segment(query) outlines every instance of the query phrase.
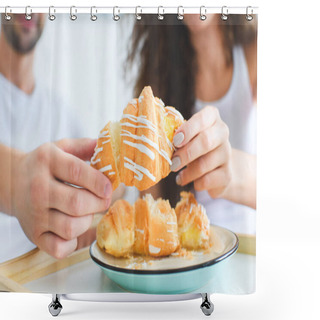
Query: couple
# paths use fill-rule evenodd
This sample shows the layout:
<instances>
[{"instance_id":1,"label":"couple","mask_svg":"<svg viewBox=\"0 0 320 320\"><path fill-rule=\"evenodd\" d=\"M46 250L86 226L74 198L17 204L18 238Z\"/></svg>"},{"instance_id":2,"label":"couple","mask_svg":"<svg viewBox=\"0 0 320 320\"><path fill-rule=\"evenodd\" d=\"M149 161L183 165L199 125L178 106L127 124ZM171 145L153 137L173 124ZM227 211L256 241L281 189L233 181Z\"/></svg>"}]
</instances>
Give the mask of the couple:
<instances>
[{"instance_id":1,"label":"couple","mask_svg":"<svg viewBox=\"0 0 320 320\"><path fill-rule=\"evenodd\" d=\"M135 79L135 97L145 85L151 85L155 95L162 98L165 103L178 109L187 120L173 139L176 149L172 159L172 174L149 192L169 200L173 206L179 197L179 188L192 188L196 194L198 201L205 206L212 223L224 226L236 232L254 233L256 194L255 120L256 108L256 25L239 15L230 17L227 22L222 22L219 15L208 15L206 21L200 21L199 15L185 15L183 22L177 22L176 17L167 16L165 22L154 24L155 16L150 15L137 22L133 28L127 62L129 66L138 62L139 67ZM45 24L46 14L33 14L31 21L26 21L24 15L13 15L9 23L1 16L0 54L0 204L0 237L1 245L0 262L13 258L37 246L56 258L64 258L79 248L89 245L95 238L95 232L90 228L93 218L93 213L107 210L114 197L110 181L100 172L90 167L86 162L92 156L96 141L88 138L82 138L80 125L68 110L61 100L50 95L34 78L33 65L36 45L41 36ZM75 184L83 188L74 188L68 184Z\"/></svg>"}]
</instances>

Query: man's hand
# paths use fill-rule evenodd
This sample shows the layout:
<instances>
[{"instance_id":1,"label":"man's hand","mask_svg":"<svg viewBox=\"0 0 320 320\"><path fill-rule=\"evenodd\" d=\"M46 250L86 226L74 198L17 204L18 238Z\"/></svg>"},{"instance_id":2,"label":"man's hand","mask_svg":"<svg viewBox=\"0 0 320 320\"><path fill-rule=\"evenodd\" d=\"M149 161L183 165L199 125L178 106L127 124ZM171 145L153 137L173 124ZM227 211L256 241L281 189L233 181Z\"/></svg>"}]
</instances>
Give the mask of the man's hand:
<instances>
[{"instance_id":1,"label":"man's hand","mask_svg":"<svg viewBox=\"0 0 320 320\"><path fill-rule=\"evenodd\" d=\"M65 139L54 143L46 143L29 153L16 155L13 159L13 169L11 191L11 214L17 217L28 238L40 248L56 258L64 258L78 248L78 237L86 232L92 223L93 213L104 211L109 207L112 195L112 185L106 176L88 165L85 161L90 159L97 141L89 139ZM79 186L79 188L71 185Z\"/></svg>"}]
</instances>

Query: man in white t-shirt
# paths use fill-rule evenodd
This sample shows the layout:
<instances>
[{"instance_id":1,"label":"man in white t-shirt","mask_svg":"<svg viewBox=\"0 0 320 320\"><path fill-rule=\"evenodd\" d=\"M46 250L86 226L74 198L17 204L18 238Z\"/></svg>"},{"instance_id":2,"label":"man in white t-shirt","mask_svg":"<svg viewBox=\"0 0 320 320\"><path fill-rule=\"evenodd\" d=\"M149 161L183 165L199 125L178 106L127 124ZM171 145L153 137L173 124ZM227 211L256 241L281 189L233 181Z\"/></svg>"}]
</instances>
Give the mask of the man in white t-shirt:
<instances>
[{"instance_id":1,"label":"man in white t-shirt","mask_svg":"<svg viewBox=\"0 0 320 320\"><path fill-rule=\"evenodd\" d=\"M1 16L0 51L0 244L0 263L24 253L36 246L57 258L63 258L78 248L90 244L94 235L87 232L93 219L92 213L106 210L111 205L112 187L109 180L100 172L90 167L85 161L90 159L97 141L90 139L62 139L66 138L79 138L81 134L80 125L62 100L35 80L33 70L35 47L42 33L46 15L34 13L30 22L22 15L12 15L12 21L6 21ZM83 187L77 189L69 184Z\"/></svg>"}]
</instances>

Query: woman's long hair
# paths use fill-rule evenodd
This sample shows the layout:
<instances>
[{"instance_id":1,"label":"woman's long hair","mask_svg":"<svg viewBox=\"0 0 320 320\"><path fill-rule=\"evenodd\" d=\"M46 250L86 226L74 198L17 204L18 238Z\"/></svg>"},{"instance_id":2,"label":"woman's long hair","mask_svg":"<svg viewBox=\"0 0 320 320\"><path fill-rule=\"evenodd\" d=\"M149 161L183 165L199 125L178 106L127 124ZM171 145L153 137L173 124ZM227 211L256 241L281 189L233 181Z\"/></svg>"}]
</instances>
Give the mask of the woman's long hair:
<instances>
[{"instance_id":1,"label":"woman's long hair","mask_svg":"<svg viewBox=\"0 0 320 320\"><path fill-rule=\"evenodd\" d=\"M183 22L177 20L176 15L166 15L164 21L159 22L156 15L143 15L142 19L136 22L132 33L131 44L128 56L128 65L131 66L134 62L138 62L138 73L135 83L135 96L138 97L144 86L151 85L154 95L162 99L166 105L172 106L181 112L185 119L191 118L193 108L195 103L195 82L197 70L196 54L191 42L189 30ZM220 21L220 26L224 41L224 48L227 64L232 63L232 49L234 45L239 44L244 46L256 40L256 22L257 18L255 15L253 21L247 22L244 15L230 15L227 21ZM161 196L165 199L169 199L172 206L174 206L180 197L179 194L181 190L191 189L190 185L182 188L178 187L175 181L176 174L170 173L168 177L160 182Z\"/></svg>"}]
</instances>

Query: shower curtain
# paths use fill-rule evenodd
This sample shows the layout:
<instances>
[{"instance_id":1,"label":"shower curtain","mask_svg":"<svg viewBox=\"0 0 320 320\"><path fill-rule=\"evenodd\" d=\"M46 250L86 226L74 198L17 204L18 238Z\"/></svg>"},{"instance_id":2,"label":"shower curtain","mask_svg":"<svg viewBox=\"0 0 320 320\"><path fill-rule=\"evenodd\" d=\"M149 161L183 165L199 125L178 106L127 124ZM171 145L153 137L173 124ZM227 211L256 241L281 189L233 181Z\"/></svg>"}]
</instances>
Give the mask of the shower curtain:
<instances>
[{"instance_id":1,"label":"shower curtain","mask_svg":"<svg viewBox=\"0 0 320 320\"><path fill-rule=\"evenodd\" d=\"M196 14L138 15L120 14L84 15L60 14L50 20L45 13L33 13L30 20L23 14L1 15L0 44L0 245L0 291L55 293L79 293L128 292L159 294L203 293L247 294L255 291L256 147L256 86L257 16L246 20L246 15ZM111 143L118 143L119 155L118 171L123 170L119 185L114 182L117 173L109 169L116 156L111 153ZM121 122L111 129L109 122ZM148 163L154 171L146 170Z\"/></svg>"}]
</instances>

